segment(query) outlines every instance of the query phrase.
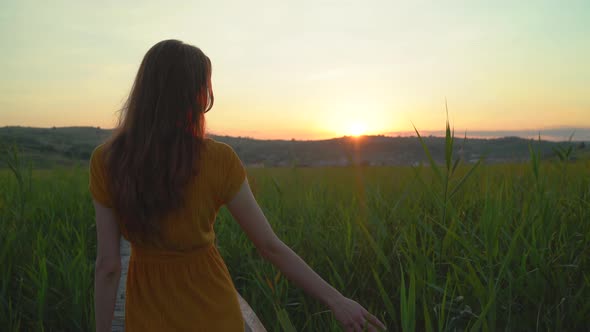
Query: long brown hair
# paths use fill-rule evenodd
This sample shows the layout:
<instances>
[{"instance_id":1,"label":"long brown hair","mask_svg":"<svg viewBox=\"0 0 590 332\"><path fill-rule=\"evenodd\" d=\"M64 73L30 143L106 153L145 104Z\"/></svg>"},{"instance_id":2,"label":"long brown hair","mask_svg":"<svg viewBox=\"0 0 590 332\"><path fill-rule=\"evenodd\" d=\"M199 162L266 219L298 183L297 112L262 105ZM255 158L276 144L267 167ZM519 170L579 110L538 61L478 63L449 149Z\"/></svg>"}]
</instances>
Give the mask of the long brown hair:
<instances>
[{"instance_id":1,"label":"long brown hair","mask_svg":"<svg viewBox=\"0 0 590 332\"><path fill-rule=\"evenodd\" d=\"M204 113L211 109L214 100L211 84L211 61L200 49L177 40L164 40L151 47L144 57L138 71L129 96L120 113L118 125L110 139L105 144L106 166L110 179L110 189L113 200L114 209L130 236L142 238L157 233L160 219L184 204L184 190L189 179L198 172L198 166L205 135Z\"/></svg>"}]
</instances>

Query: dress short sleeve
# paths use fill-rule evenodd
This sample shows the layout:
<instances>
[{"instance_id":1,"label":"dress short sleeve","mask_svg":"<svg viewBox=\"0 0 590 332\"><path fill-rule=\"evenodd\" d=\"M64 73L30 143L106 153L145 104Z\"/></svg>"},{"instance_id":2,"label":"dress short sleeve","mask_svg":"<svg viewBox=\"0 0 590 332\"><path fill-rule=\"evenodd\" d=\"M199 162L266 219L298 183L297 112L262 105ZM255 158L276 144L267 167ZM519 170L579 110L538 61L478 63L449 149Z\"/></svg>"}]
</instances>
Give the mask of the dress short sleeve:
<instances>
[{"instance_id":1,"label":"dress short sleeve","mask_svg":"<svg viewBox=\"0 0 590 332\"><path fill-rule=\"evenodd\" d=\"M223 188L221 197L222 199L222 204L228 203L237 193L246 178L246 171L241 161L236 153L229 145L225 145L226 147L224 153L224 175Z\"/></svg>"},{"instance_id":2,"label":"dress short sleeve","mask_svg":"<svg viewBox=\"0 0 590 332\"><path fill-rule=\"evenodd\" d=\"M112 203L110 195L107 186L107 181L108 177L106 175L102 151L102 145L99 145L93 152L90 159L89 174L90 172L89 181L89 190L92 196L95 200L101 204L106 207L112 207Z\"/></svg>"}]
</instances>

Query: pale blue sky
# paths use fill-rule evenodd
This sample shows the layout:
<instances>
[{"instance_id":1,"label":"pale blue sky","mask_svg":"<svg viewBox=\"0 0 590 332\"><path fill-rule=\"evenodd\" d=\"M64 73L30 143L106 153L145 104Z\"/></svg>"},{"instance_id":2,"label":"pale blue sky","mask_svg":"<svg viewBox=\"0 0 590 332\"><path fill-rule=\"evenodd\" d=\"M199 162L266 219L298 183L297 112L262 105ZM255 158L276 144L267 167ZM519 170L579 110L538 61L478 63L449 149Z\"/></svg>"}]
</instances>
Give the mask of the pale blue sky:
<instances>
[{"instance_id":1,"label":"pale blue sky","mask_svg":"<svg viewBox=\"0 0 590 332\"><path fill-rule=\"evenodd\" d=\"M116 112L126 96L143 55L155 42L174 37L199 47L212 59L216 105L206 118L211 132L267 138L323 138L349 134L353 126L374 134L410 130L412 121L423 130L436 130L444 126L444 99L448 99L452 123L461 130L537 129L560 126L590 126L590 1L341 1L211 1L207 2L155 1L51 2L5 1L0 16L0 35L3 45L0 57L0 125L53 126L90 125L108 128L115 124Z\"/></svg>"}]
</instances>

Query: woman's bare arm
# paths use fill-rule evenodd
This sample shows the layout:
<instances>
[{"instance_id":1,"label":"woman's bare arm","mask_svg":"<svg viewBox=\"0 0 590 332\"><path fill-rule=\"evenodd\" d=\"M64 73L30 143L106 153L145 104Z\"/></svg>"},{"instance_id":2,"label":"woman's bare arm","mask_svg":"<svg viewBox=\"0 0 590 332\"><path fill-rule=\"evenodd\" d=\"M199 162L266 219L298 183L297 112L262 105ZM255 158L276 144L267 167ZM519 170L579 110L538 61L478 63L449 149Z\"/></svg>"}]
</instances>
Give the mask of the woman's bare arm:
<instances>
[{"instance_id":1,"label":"woman's bare arm","mask_svg":"<svg viewBox=\"0 0 590 332\"><path fill-rule=\"evenodd\" d=\"M316 273L295 253L276 236L254 197L246 179L237 194L227 205L231 213L262 256L276 267L290 280L308 294L322 302L334 312L336 319L340 321L347 330L360 332L365 324L369 331L376 331L375 327L366 323L369 322L378 327L385 329L383 324L356 302L346 298L324 280Z\"/></svg>"},{"instance_id":2,"label":"woman's bare arm","mask_svg":"<svg viewBox=\"0 0 590 332\"><path fill-rule=\"evenodd\" d=\"M110 332L111 328L118 284L121 272L120 249L120 232L112 209L104 207L99 203L94 201L96 217L97 245L97 255L95 267L95 291L94 295L96 328L96 332Z\"/></svg>"}]
</instances>

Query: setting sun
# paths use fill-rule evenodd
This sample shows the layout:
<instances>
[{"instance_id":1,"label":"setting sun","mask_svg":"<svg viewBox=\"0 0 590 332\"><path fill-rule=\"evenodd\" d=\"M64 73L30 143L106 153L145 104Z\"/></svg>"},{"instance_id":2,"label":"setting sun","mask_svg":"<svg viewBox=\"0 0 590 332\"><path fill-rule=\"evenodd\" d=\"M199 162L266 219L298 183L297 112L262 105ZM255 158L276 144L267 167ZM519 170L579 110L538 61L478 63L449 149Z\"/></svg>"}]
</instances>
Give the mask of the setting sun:
<instances>
[{"instance_id":1,"label":"setting sun","mask_svg":"<svg viewBox=\"0 0 590 332\"><path fill-rule=\"evenodd\" d=\"M357 137L362 135L365 134L366 128L364 124L362 123L357 122L352 124L351 124L348 131L349 135Z\"/></svg>"}]
</instances>

